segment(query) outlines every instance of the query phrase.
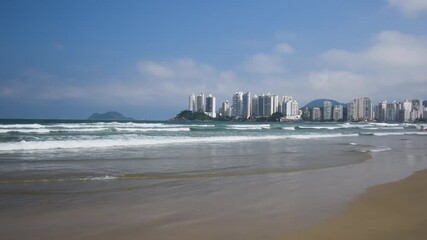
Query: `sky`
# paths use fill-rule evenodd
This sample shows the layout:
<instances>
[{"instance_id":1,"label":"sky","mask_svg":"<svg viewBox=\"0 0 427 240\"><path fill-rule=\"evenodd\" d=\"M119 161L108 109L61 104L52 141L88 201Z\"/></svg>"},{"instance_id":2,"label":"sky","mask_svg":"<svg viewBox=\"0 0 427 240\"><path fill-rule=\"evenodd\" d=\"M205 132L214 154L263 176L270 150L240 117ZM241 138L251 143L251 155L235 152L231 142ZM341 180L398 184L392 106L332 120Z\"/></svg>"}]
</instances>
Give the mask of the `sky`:
<instances>
[{"instance_id":1,"label":"sky","mask_svg":"<svg viewBox=\"0 0 427 240\"><path fill-rule=\"evenodd\" d=\"M427 99L427 0L266 0L262 1L242 0L167 0L146 1L80 0L43 1L0 0L0 118L30 118L85 119L95 112L118 111L127 116L143 120L166 120L187 108L190 93L211 93L217 97L217 107L237 91L249 91L253 94L291 95L302 105L316 98L329 98L345 103L357 97L370 97L375 103L382 100Z\"/></svg>"}]
</instances>

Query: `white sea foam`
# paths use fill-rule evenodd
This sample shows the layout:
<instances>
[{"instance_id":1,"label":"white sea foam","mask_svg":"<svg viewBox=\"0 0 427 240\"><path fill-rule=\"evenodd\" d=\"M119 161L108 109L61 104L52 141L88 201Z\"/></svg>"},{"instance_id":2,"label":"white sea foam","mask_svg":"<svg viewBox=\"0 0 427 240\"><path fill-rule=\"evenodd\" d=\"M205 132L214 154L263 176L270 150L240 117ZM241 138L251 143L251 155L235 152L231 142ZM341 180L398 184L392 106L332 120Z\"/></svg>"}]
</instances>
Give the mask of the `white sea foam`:
<instances>
[{"instance_id":1,"label":"white sea foam","mask_svg":"<svg viewBox=\"0 0 427 240\"><path fill-rule=\"evenodd\" d=\"M266 129L270 129L270 124L235 124L231 125L227 125L226 129L233 130L257 130Z\"/></svg>"},{"instance_id":2,"label":"white sea foam","mask_svg":"<svg viewBox=\"0 0 427 240\"><path fill-rule=\"evenodd\" d=\"M405 135L427 135L427 132L405 132Z\"/></svg>"},{"instance_id":3,"label":"white sea foam","mask_svg":"<svg viewBox=\"0 0 427 240\"><path fill-rule=\"evenodd\" d=\"M11 182L17 183L15 182L22 183L28 183L41 182L45 183L60 182L64 182L83 181L110 181L115 180L119 177L115 176L106 175L104 176L92 176L77 178L57 178L37 179L17 180L12 180ZM4 181L7 182L9 181Z\"/></svg>"},{"instance_id":4,"label":"white sea foam","mask_svg":"<svg viewBox=\"0 0 427 240\"><path fill-rule=\"evenodd\" d=\"M42 129L44 128L36 129L37 128L31 129L27 129L15 128L11 128L9 129L0 129L0 133L11 133L15 132L22 133L36 133L41 134L39 133L45 134L43 133L48 133L51 131L48 129Z\"/></svg>"},{"instance_id":5,"label":"white sea foam","mask_svg":"<svg viewBox=\"0 0 427 240\"><path fill-rule=\"evenodd\" d=\"M360 128L361 126L359 124L355 125L357 124L344 123L339 125L341 128Z\"/></svg>"},{"instance_id":6,"label":"white sea foam","mask_svg":"<svg viewBox=\"0 0 427 240\"><path fill-rule=\"evenodd\" d=\"M373 126L371 124L367 124L353 123L352 124L348 123L346 123L338 125L342 128L346 129L351 128L349 129L353 128L364 129L368 128L372 128Z\"/></svg>"},{"instance_id":7,"label":"white sea foam","mask_svg":"<svg viewBox=\"0 0 427 240\"><path fill-rule=\"evenodd\" d=\"M106 175L104 176L97 176L81 178L76 179L76 180L81 181L104 181L115 180L118 178L115 176Z\"/></svg>"},{"instance_id":8,"label":"white sea foam","mask_svg":"<svg viewBox=\"0 0 427 240\"><path fill-rule=\"evenodd\" d=\"M116 128L117 131L132 132L144 132L155 131L160 132L158 131L171 132L187 131L191 131L189 127L176 127L174 128L170 127L168 128Z\"/></svg>"},{"instance_id":9,"label":"white sea foam","mask_svg":"<svg viewBox=\"0 0 427 240\"><path fill-rule=\"evenodd\" d=\"M283 130L288 130L292 131L295 130L295 127L282 127Z\"/></svg>"},{"instance_id":10,"label":"white sea foam","mask_svg":"<svg viewBox=\"0 0 427 240\"><path fill-rule=\"evenodd\" d=\"M172 125L175 126L179 126L194 127L199 127L204 128L202 127L208 128L215 127L215 125L207 124L195 124L191 125Z\"/></svg>"},{"instance_id":11,"label":"white sea foam","mask_svg":"<svg viewBox=\"0 0 427 240\"><path fill-rule=\"evenodd\" d=\"M72 128L68 129L49 129L51 133L52 132L94 132L105 131L112 130L115 128L77 128L73 129Z\"/></svg>"},{"instance_id":12,"label":"white sea foam","mask_svg":"<svg viewBox=\"0 0 427 240\"><path fill-rule=\"evenodd\" d=\"M394 127L382 127L379 129L388 130L402 130L405 128L403 127L396 127L392 126Z\"/></svg>"},{"instance_id":13,"label":"white sea foam","mask_svg":"<svg viewBox=\"0 0 427 240\"><path fill-rule=\"evenodd\" d=\"M345 134L337 133L335 134L310 134L292 135L291 135L286 138L295 139L312 139L329 138L346 137L356 137L359 135L357 134Z\"/></svg>"},{"instance_id":14,"label":"white sea foam","mask_svg":"<svg viewBox=\"0 0 427 240\"><path fill-rule=\"evenodd\" d=\"M398 136L405 135L405 132L375 132L377 133L372 133L372 135L377 136Z\"/></svg>"},{"instance_id":15,"label":"white sea foam","mask_svg":"<svg viewBox=\"0 0 427 240\"><path fill-rule=\"evenodd\" d=\"M10 129L10 128L14 129L18 129L22 128L27 129L35 129L44 128L45 126L38 124L0 124L0 129Z\"/></svg>"},{"instance_id":16,"label":"white sea foam","mask_svg":"<svg viewBox=\"0 0 427 240\"><path fill-rule=\"evenodd\" d=\"M334 130L342 128L343 127L335 126L298 126L298 128L303 129L308 129L323 130L321 129L330 130Z\"/></svg>"},{"instance_id":17,"label":"white sea foam","mask_svg":"<svg viewBox=\"0 0 427 240\"><path fill-rule=\"evenodd\" d=\"M375 146L373 147L368 147L360 149L358 150L361 152L374 152L372 153L387 151L391 150L391 148L387 146Z\"/></svg>"},{"instance_id":18,"label":"white sea foam","mask_svg":"<svg viewBox=\"0 0 427 240\"><path fill-rule=\"evenodd\" d=\"M0 125L0 133L10 133L14 132L23 133L30 133L41 134L53 132L95 132L113 130L128 132L136 132L159 131L171 132L182 131L190 131L190 127L209 128L215 127L215 125L209 124L194 124L190 125L178 124L152 123L138 123L126 122L128 123L110 122L105 123L103 122L99 122L97 123L72 123L40 125L41 124L22 124L4 125Z\"/></svg>"},{"instance_id":19,"label":"white sea foam","mask_svg":"<svg viewBox=\"0 0 427 240\"><path fill-rule=\"evenodd\" d=\"M207 137L153 137L143 136L121 137L102 139L97 138L80 140L59 140L37 141L26 141L2 143L0 145L0 151L35 150L66 149L89 148L100 148L121 147L144 146L151 146L155 145L158 146L170 144L185 144L234 142L257 141L263 140L286 139L314 139L325 138L348 137L353 137L358 135L356 134L342 134L338 133L336 134L317 134L295 135L281 135L259 136L229 136Z\"/></svg>"},{"instance_id":20,"label":"white sea foam","mask_svg":"<svg viewBox=\"0 0 427 240\"><path fill-rule=\"evenodd\" d=\"M370 125L378 126L383 127L397 127L400 125L396 123L397 124L385 123L370 123Z\"/></svg>"}]
</instances>

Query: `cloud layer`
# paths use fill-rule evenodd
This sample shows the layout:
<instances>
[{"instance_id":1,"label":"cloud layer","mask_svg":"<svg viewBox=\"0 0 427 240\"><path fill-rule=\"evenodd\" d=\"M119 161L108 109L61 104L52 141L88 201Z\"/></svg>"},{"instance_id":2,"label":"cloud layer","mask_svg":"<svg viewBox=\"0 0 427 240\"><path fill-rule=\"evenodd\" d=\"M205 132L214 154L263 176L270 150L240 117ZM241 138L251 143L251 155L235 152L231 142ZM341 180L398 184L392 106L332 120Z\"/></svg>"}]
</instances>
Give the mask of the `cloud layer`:
<instances>
[{"instance_id":1,"label":"cloud layer","mask_svg":"<svg viewBox=\"0 0 427 240\"><path fill-rule=\"evenodd\" d=\"M196 92L213 93L218 97L218 101L229 99L234 91L248 91L259 94L270 92L280 95L291 94L303 103L320 97L333 98L345 102L360 96L368 96L378 99L425 98L425 90L427 86L427 37L418 35L408 34L397 31L381 31L373 37L371 45L359 51L351 51L343 49L331 49L310 58L322 63L320 67L295 71L287 64L298 54L289 43L279 43L271 47L270 51L260 52L249 56L231 69L219 69L214 66L188 58L181 58L164 61L142 60L135 63L131 73L99 79L92 79L88 82L76 81L33 69L29 69L19 77L4 82L0 88L0 98L6 99L19 98L41 101L74 100L94 104L147 106L155 104L162 106L173 106L181 109L186 107L188 95Z\"/></svg>"},{"instance_id":2,"label":"cloud layer","mask_svg":"<svg viewBox=\"0 0 427 240\"><path fill-rule=\"evenodd\" d=\"M352 88L352 93L367 95L371 94L383 98L404 97L423 97L419 87L427 86L427 60L425 57L427 53L427 40L425 37L402 33L397 31L382 31L375 36L371 46L363 50L357 52L353 52L339 49L333 49L328 51L321 55L321 59L327 62L328 66L341 71L345 71L349 73L349 77L344 80L353 79L347 86ZM336 79L336 75L332 74L329 79L332 86L337 86ZM328 81L323 78L323 82Z\"/></svg>"},{"instance_id":3,"label":"cloud layer","mask_svg":"<svg viewBox=\"0 0 427 240\"><path fill-rule=\"evenodd\" d=\"M388 3L392 6L397 8L406 15L411 16L415 16L422 12L427 12L427 1L425 0L388 0Z\"/></svg>"}]
</instances>

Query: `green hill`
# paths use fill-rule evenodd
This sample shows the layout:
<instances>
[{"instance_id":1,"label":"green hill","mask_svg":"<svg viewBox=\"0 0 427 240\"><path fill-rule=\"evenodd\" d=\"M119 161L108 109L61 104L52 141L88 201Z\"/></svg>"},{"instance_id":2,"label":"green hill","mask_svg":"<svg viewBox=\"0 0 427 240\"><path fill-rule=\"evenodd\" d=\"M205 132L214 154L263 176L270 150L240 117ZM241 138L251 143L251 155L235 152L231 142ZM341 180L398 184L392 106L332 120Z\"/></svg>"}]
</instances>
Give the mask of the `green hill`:
<instances>
[{"instance_id":1,"label":"green hill","mask_svg":"<svg viewBox=\"0 0 427 240\"><path fill-rule=\"evenodd\" d=\"M305 105L304 108L310 108L319 107L323 107L323 103L326 101L328 101L332 102L332 106L341 105L346 105L338 102L338 101L330 99L317 99L315 100L314 100Z\"/></svg>"},{"instance_id":2,"label":"green hill","mask_svg":"<svg viewBox=\"0 0 427 240\"><path fill-rule=\"evenodd\" d=\"M177 114L175 118L171 119L171 121L206 121L213 120L215 119L201 112L194 112L187 110L183 110L185 111L182 111L178 114Z\"/></svg>"}]
</instances>

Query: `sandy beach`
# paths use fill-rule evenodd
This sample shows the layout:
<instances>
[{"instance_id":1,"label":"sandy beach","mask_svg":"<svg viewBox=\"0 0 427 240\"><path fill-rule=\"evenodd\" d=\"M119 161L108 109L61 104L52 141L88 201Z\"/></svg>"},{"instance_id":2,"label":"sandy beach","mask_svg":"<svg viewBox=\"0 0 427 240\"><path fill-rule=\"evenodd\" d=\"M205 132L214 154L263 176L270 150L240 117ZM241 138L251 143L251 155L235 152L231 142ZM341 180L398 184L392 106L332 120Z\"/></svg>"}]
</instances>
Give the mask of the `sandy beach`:
<instances>
[{"instance_id":1,"label":"sandy beach","mask_svg":"<svg viewBox=\"0 0 427 240\"><path fill-rule=\"evenodd\" d=\"M427 170L422 170L403 180L372 187L364 194L351 203L343 213L312 228L284 238L286 240L325 239L385 239L389 240L396 239L425 239L427 235Z\"/></svg>"}]
</instances>

